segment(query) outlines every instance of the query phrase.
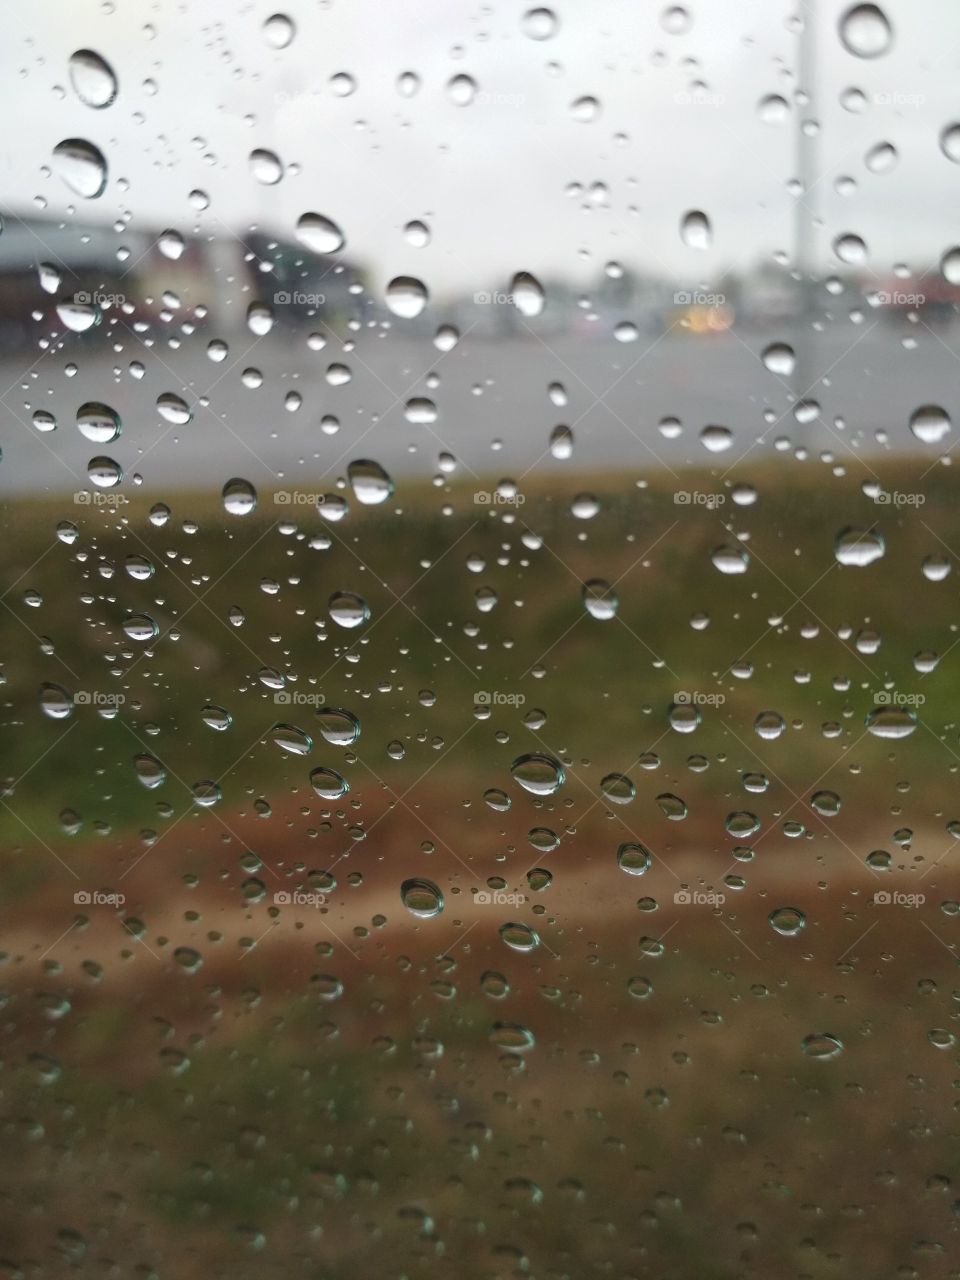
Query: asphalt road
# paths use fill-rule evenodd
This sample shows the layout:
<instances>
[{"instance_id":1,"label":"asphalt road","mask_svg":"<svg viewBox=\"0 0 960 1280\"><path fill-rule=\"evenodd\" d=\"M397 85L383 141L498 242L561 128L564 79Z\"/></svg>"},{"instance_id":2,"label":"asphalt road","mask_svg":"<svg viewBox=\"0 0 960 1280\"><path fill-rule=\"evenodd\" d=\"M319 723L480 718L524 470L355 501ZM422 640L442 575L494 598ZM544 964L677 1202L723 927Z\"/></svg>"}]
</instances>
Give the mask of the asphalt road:
<instances>
[{"instance_id":1,"label":"asphalt road","mask_svg":"<svg viewBox=\"0 0 960 1280\"><path fill-rule=\"evenodd\" d=\"M868 316L861 325L839 320L823 332L792 338L786 325L699 338L680 332L643 334L630 344L590 337L524 335L509 341L465 334L455 350L443 354L427 339L373 331L357 334L353 351L332 335L322 351L309 349L305 333L230 334L230 355L218 365L205 354L212 331L187 337L179 348L146 345L128 329L122 336L123 350L88 346L71 334L63 350L0 360L3 453L0 487L6 493L59 493L88 487L87 463L98 454L114 458L124 468L126 492L138 473L150 494L210 486L240 475L260 487L329 488L351 458L374 457L392 474L431 477L444 450L460 459L460 476L520 476L532 467L540 474L620 468L635 479L659 469L710 464L738 475L755 462L801 446L813 457L826 450L839 462L913 450L933 460L957 438L955 429L940 446L919 444L908 428L910 413L921 404L942 404L954 418L960 359L960 324L935 330ZM122 434L111 444L91 444L76 427L77 408L88 400L108 403L122 419ZM768 371L757 354L772 340L794 340L798 358L794 374L786 379ZM157 396L177 392L194 408L187 425L170 424L156 411ZM547 440L559 422L573 427L574 455L567 462L550 457ZM705 424L724 424L733 434L729 449L710 454L699 436ZM434 422L408 422L404 405L415 396L433 400L438 414ZM794 399L816 399L821 413L802 425L794 419ZM675 439L664 439L657 424L667 416L679 419L683 429ZM41 433L32 423L37 409L56 417L56 429ZM327 379L330 365L347 366L351 380L335 386ZM551 403L547 388L561 382L569 400L564 407ZM325 415L340 420L336 435L321 429ZM303 397L296 413L284 407L290 392ZM139 380L128 372L134 360L145 367ZM263 380L251 387L251 369Z\"/></svg>"}]
</instances>

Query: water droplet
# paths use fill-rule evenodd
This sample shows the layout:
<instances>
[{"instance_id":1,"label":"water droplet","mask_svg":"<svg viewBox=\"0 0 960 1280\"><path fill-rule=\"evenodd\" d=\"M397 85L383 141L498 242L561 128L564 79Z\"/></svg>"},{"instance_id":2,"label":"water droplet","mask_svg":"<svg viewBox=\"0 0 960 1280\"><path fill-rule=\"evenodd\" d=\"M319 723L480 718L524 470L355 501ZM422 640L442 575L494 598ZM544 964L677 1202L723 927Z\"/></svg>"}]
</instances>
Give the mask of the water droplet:
<instances>
[{"instance_id":1,"label":"water droplet","mask_svg":"<svg viewBox=\"0 0 960 1280\"><path fill-rule=\"evenodd\" d=\"M824 1061L838 1056L843 1050L843 1042L837 1037L829 1033L814 1033L806 1036L802 1043L802 1050L808 1056L815 1059Z\"/></svg>"},{"instance_id":2,"label":"water droplet","mask_svg":"<svg viewBox=\"0 0 960 1280\"><path fill-rule=\"evenodd\" d=\"M364 459L357 459L349 463L347 471L349 481L354 495L362 505L377 505L389 499L394 491L392 480L386 471L375 461Z\"/></svg>"},{"instance_id":3,"label":"water droplet","mask_svg":"<svg viewBox=\"0 0 960 1280\"><path fill-rule=\"evenodd\" d=\"M531 952L540 946L540 938L536 931L521 922L506 922L500 926L498 933L503 942L512 950L525 953Z\"/></svg>"},{"instance_id":4,"label":"water droplet","mask_svg":"<svg viewBox=\"0 0 960 1280\"><path fill-rule=\"evenodd\" d=\"M834 554L839 564L856 567L865 567L883 556L885 552L885 542L879 533L847 526L837 536L834 543Z\"/></svg>"},{"instance_id":5,"label":"water droplet","mask_svg":"<svg viewBox=\"0 0 960 1280\"><path fill-rule=\"evenodd\" d=\"M521 29L524 35L533 40L542 41L552 38L557 32L559 28L559 20L556 14L548 8L539 7L527 10L523 15L521 21Z\"/></svg>"},{"instance_id":6,"label":"water droplet","mask_svg":"<svg viewBox=\"0 0 960 1280\"><path fill-rule=\"evenodd\" d=\"M594 618L602 621L612 619L616 614L619 602L616 594L610 584L601 579L591 579L582 587L582 599L587 612Z\"/></svg>"},{"instance_id":7,"label":"water droplet","mask_svg":"<svg viewBox=\"0 0 960 1280\"><path fill-rule=\"evenodd\" d=\"M766 347L762 353L762 360L765 367L770 371L782 377L788 377L793 373L795 366L795 353L792 347L785 343L775 342Z\"/></svg>"},{"instance_id":8,"label":"water droplet","mask_svg":"<svg viewBox=\"0 0 960 1280\"><path fill-rule=\"evenodd\" d=\"M385 297L388 308L395 315L402 318L413 318L421 314L428 301L428 290L422 281L414 277L406 276L398 276L391 280L387 286Z\"/></svg>"},{"instance_id":9,"label":"water droplet","mask_svg":"<svg viewBox=\"0 0 960 1280\"><path fill-rule=\"evenodd\" d=\"M712 565L725 575L736 575L745 573L749 564L749 556L745 549L738 545L725 544L714 549L711 555Z\"/></svg>"},{"instance_id":10,"label":"water droplet","mask_svg":"<svg viewBox=\"0 0 960 1280\"><path fill-rule=\"evenodd\" d=\"M159 415L165 420L175 425L181 426L188 424L192 418L192 412L186 402L179 396L171 392L161 394L157 399L156 404Z\"/></svg>"},{"instance_id":11,"label":"water droplet","mask_svg":"<svg viewBox=\"0 0 960 1280\"><path fill-rule=\"evenodd\" d=\"M262 31L266 42L275 49L282 49L288 47L294 38L296 31L295 24L286 14L276 13L266 19L263 24Z\"/></svg>"},{"instance_id":12,"label":"water droplet","mask_svg":"<svg viewBox=\"0 0 960 1280\"><path fill-rule=\"evenodd\" d=\"M943 153L948 159L955 163L960 163L960 123L951 123L942 130L940 137L940 146Z\"/></svg>"},{"instance_id":13,"label":"water droplet","mask_svg":"<svg viewBox=\"0 0 960 1280\"><path fill-rule=\"evenodd\" d=\"M785 729L785 722L782 716L776 711L763 711L755 718L754 729L758 736L766 740L774 740L780 737Z\"/></svg>"},{"instance_id":14,"label":"water droplet","mask_svg":"<svg viewBox=\"0 0 960 1280\"><path fill-rule=\"evenodd\" d=\"M110 65L97 52L87 49L80 49L72 54L69 61L69 77L74 91L81 102L90 107L102 110L114 101L117 91L117 79Z\"/></svg>"},{"instance_id":15,"label":"water droplet","mask_svg":"<svg viewBox=\"0 0 960 1280\"><path fill-rule=\"evenodd\" d=\"M313 750L313 742L309 734L293 725L285 723L278 723L272 728L271 733L274 743L284 751L294 755L305 756Z\"/></svg>"},{"instance_id":16,"label":"water droplet","mask_svg":"<svg viewBox=\"0 0 960 1280\"><path fill-rule=\"evenodd\" d=\"M925 405L915 410L911 416L909 426L914 436L924 444L939 444L950 432L952 428L950 417L942 407L937 405Z\"/></svg>"},{"instance_id":17,"label":"water droplet","mask_svg":"<svg viewBox=\"0 0 960 1280\"><path fill-rule=\"evenodd\" d=\"M542 753L529 753L518 757L511 767L512 776L525 790L535 795L542 796L553 794L566 781L563 766L554 758Z\"/></svg>"},{"instance_id":18,"label":"water droplet","mask_svg":"<svg viewBox=\"0 0 960 1280\"><path fill-rule=\"evenodd\" d=\"M119 464L113 459L106 456L97 456L90 460L87 467L88 478L95 487L106 489L118 486L123 481L123 471Z\"/></svg>"},{"instance_id":19,"label":"water droplet","mask_svg":"<svg viewBox=\"0 0 960 1280\"><path fill-rule=\"evenodd\" d=\"M917 713L911 708L904 706L880 706L870 711L865 718L865 726L872 735L884 739L900 739L911 735L917 727Z\"/></svg>"},{"instance_id":20,"label":"water droplet","mask_svg":"<svg viewBox=\"0 0 960 1280\"><path fill-rule=\"evenodd\" d=\"M421 248L428 246L431 240L431 233L429 227L424 222L417 220L411 220L403 227L404 238L412 247Z\"/></svg>"},{"instance_id":21,"label":"water droplet","mask_svg":"<svg viewBox=\"0 0 960 1280\"><path fill-rule=\"evenodd\" d=\"M401 885L400 894L402 903L411 914L420 919L429 919L440 915L444 907L444 899L442 891L433 881L421 878L406 879Z\"/></svg>"},{"instance_id":22,"label":"water droplet","mask_svg":"<svg viewBox=\"0 0 960 1280\"><path fill-rule=\"evenodd\" d=\"M631 875L638 876L645 874L650 868L653 860L651 852L640 842L622 843L617 850L617 864L621 870Z\"/></svg>"},{"instance_id":23,"label":"water droplet","mask_svg":"<svg viewBox=\"0 0 960 1280\"><path fill-rule=\"evenodd\" d=\"M362 626L370 619L371 611L367 602L357 594L349 592L336 592L329 599L328 610L331 617L337 624L346 629L352 629Z\"/></svg>"},{"instance_id":24,"label":"water droplet","mask_svg":"<svg viewBox=\"0 0 960 1280\"><path fill-rule=\"evenodd\" d=\"M317 795L324 799L337 800L349 791L349 785L345 778L334 770L322 767L313 769L310 775L310 782Z\"/></svg>"},{"instance_id":25,"label":"water droplet","mask_svg":"<svg viewBox=\"0 0 960 1280\"><path fill-rule=\"evenodd\" d=\"M783 936L791 937L796 936L804 929L806 922L806 916L799 908L784 906L776 909L769 914L768 921L774 931Z\"/></svg>"},{"instance_id":26,"label":"water droplet","mask_svg":"<svg viewBox=\"0 0 960 1280\"><path fill-rule=\"evenodd\" d=\"M606 799L615 804L624 805L631 803L636 798L636 786L626 775L619 773L610 773L601 780L600 787L602 793Z\"/></svg>"},{"instance_id":27,"label":"water droplet","mask_svg":"<svg viewBox=\"0 0 960 1280\"><path fill-rule=\"evenodd\" d=\"M163 256L171 260L178 260L183 254L185 247L185 239L177 230L167 229L161 233L158 239L158 247Z\"/></svg>"},{"instance_id":28,"label":"water droplet","mask_svg":"<svg viewBox=\"0 0 960 1280\"><path fill-rule=\"evenodd\" d=\"M582 123L591 123L599 117L601 109L599 100L591 95L585 95L579 97L572 102L570 108L571 117L576 121Z\"/></svg>"},{"instance_id":29,"label":"water droplet","mask_svg":"<svg viewBox=\"0 0 960 1280\"><path fill-rule=\"evenodd\" d=\"M131 639L141 643L148 643L159 635L159 626L149 615L132 613L124 619L123 628L126 635Z\"/></svg>"},{"instance_id":30,"label":"water droplet","mask_svg":"<svg viewBox=\"0 0 960 1280\"><path fill-rule=\"evenodd\" d=\"M317 709L316 714L321 734L325 741L332 745L343 747L349 746L358 740L361 730L360 720L348 710L324 706Z\"/></svg>"},{"instance_id":31,"label":"water droplet","mask_svg":"<svg viewBox=\"0 0 960 1280\"><path fill-rule=\"evenodd\" d=\"M202 708L201 715L204 724L218 732L223 732L229 730L233 723L231 714L223 708L214 704L207 704Z\"/></svg>"},{"instance_id":32,"label":"water droplet","mask_svg":"<svg viewBox=\"0 0 960 1280\"><path fill-rule=\"evenodd\" d=\"M701 722L701 714L699 708L691 702L685 701L678 703L673 703L670 707L668 713L668 723L676 732L685 733L690 733L696 730Z\"/></svg>"},{"instance_id":33,"label":"water droplet","mask_svg":"<svg viewBox=\"0 0 960 1280\"><path fill-rule=\"evenodd\" d=\"M331 219L314 212L306 212L299 218L296 228L297 239L315 253L329 255L337 252L344 247L345 239L341 230Z\"/></svg>"},{"instance_id":34,"label":"water droplet","mask_svg":"<svg viewBox=\"0 0 960 1280\"><path fill-rule=\"evenodd\" d=\"M452 102L461 107L471 104L474 100L477 90L477 84L471 77L465 74L460 74L453 77L447 84L447 92Z\"/></svg>"},{"instance_id":35,"label":"water droplet","mask_svg":"<svg viewBox=\"0 0 960 1280\"><path fill-rule=\"evenodd\" d=\"M519 272L514 276L510 289L514 305L521 314L528 318L536 317L542 313L545 303L545 297L543 289L539 282L532 274L525 272Z\"/></svg>"},{"instance_id":36,"label":"water droplet","mask_svg":"<svg viewBox=\"0 0 960 1280\"><path fill-rule=\"evenodd\" d=\"M759 118L764 124L773 125L780 124L787 118L789 111L789 105L784 98L776 94L770 94L761 99L757 107Z\"/></svg>"},{"instance_id":37,"label":"water droplet","mask_svg":"<svg viewBox=\"0 0 960 1280\"><path fill-rule=\"evenodd\" d=\"M728 427L717 425L707 425L700 432L699 439L707 450L714 453L722 452L730 448L733 442L733 434Z\"/></svg>"},{"instance_id":38,"label":"water droplet","mask_svg":"<svg viewBox=\"0 0 960 1280\"><path fill-rule=\"evenodd\" d=\"M44 714L50 718L57 720L69 718L73 714L74 704L72 696L60 685L50 682L46 682L40 685L40 706Z\"/></svg>"},{"instance_id":39,"label":"water droplet","mask_svg":"<svg viewBox=\"0 0 960 1280\"><path fill-rule=\"evenodd\" d=\"M84 198L91 199L99 197L107 186L107 163L101 151L94 144L82 139L71 138L61 141L53 150L53 168L72 192Z\"/></svg>"},{"instance_id":40,"label":"water droplet","mask_svg":"<svg viewBox=\"0 0 960 1280\"><path fill-rule=\"evenodd\" d=\"M263 185L275 185L281 180L284 174L284 167L280 159L274 152L264 149L255 149L250 152L248 160L250 170L254 178Z\"/></svg>"},{"instance_id":41,"label":"water droplet","mask_svg":"<svg viewBox=\"0 0 960 1280\"><path fill-rule=\"evenodd\" d=\"M227 513L236 516L245 516L251 514L257 506L257 493L255 487L247 480L240 478L232 478L224 484L222 491L222 498L224 507Z\"/></svg>"},{"instance_id":42,"label":"water droplet","mask_svg":"<svg viewBox=\"0 0 960 1280\"><path fill-rule=\"evenodd\" d=\"M97 444L107 444L118 438L121 432L121 421L116 411L109 406L99 402L86 402L77 409L77 425L82 435L88 440Z\"/></svg>"},{"instance_id":43,"label":"water droplet","mask_svg":"<svg viewBox=\"0 0 960 1280\"><path fill-rule=\"evenodd\" d=\"M554 428L550 437L549 444L551 455L558 460L567 460L572 456L574 445L574 435L570 427L561 424Z\"/></svg>"},{"instance_id":44,"label":"water droplet","mask_svg":"<svg viewBox=\"0 0 960 1280\"><path fill-rule=\"evenodd\" d=\"M880 174L891 172L896 166L899 158L896 148L888 142L882 142L877 144L866 153L865 160L865 166L871 173Z\"/></svg>"},{"instance_id":45,"label":"water droplet","mask_svg":"<svg viewBox=\"0 0 960 1280\"><path fill-rule=\"evenodd\" d=\"M960 284L960 247L955 246L944 253L941 259L940 267L942 275L951 284L956 285Z\"/></svg>"},{"instance_id":46,"label":"water droplet","mask_svg":"<svg viewBox=\"0 0 960 1280\"><path fill-rule=\"evenodd\" d=\"M709 220L704 212L697 210L692 210L685 213L681 221L680 228L681 239L688 247L700 250L707 250L712 244L712 228Z\"/></svg>"},{"instance_id":47,"label":"water droplet","mask_svg":"<svg viewBox=\"0 0 960 1280\"><path fill-rule=\"evenodd\" d=\"M849 265L863 265L867 259L867 246L863 239L854 233L846 233L835 238L833 245L833 250L838 259Z\"/></svg>"},{"instance_id":48,"label":"water droplet","mask_svg":"<svg viewBox=\"0 0 960 1280\"><path fill-rule=\"evenodd\" d=\"M844 12L839 21L839 35L844 48L853 55L865 59L872 59L886 54L892 43L893 33L889 22L881 8L874 4L856 4Z\"/></svg>"}]
</instances>

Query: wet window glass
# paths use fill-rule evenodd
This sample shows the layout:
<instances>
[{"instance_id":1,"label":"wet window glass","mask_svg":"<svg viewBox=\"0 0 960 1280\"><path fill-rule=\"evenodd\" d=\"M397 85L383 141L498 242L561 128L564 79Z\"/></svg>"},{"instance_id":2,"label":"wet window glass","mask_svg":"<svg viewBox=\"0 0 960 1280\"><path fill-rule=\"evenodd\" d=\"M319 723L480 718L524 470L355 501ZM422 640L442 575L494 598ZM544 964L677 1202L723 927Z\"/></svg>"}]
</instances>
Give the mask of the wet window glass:
<instances>
[{"instance_id":1,"label":"wet window glass","mask_svg":"<svg viewBox=\"0 0 960 1280\"><path fill-rule=\"evenodd\" d=\"M960 543L954 461L960 356L960 14L948 0L696 0L692 3L314 0L227 5L211 0L10 0L0 53L7 89L0 200L0 661L5 754L0 795L0 1066L6 1175L0 1200L0 1273L11 1280L60 1276L523 1280L878 1276L950 1280L958 1271L960 613L953 570Z\"/></svg>"}]
</instances>

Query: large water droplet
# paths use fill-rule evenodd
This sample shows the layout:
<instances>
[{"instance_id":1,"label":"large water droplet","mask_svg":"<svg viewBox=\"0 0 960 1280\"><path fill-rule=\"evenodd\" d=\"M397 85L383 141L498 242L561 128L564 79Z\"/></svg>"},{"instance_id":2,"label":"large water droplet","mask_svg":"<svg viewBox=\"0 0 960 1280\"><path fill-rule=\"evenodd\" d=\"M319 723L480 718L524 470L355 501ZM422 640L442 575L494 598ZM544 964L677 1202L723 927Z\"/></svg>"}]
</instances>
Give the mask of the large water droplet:
<instances>
[{"instance_id":1,"label":"large water droplet","mask_svg":"<svg viewBox=\"0 0 960 1280\"><path fill-rule=\"evenodd\" d=\"M328 608L331 618L342 627L346 629L353 629L361 626L369 620L371 613L368 603L359 595L349 592L336 592L330 597Z\"/></svg>"},{"instance_id":2,"label":"large water droplet","mask_svg":"<svg viewBox=\"0 0 960 1280\"><path fill-rule=\"evenodd\" d=\"M96 109L102 109L108 106L114 101L117 91L117 80L112 68L98 53L89 49L80 49L72 54L69 61L69 77L75 93L82 103Z\"/></svg>"},{"instance_id":3,"label":"large water droplet","mask_svg":"<svg viewBox=\"0 0 960 1280\"><path fill-rule=\"evenodd\" d=\"M121 423L118 413L108 405L98 402L86 402L77 409L77 425L82 435L88 440L97 444L107 444L118 438L121 431Z\"/></svg>"},{"instance_id":4,"label":"large water droplet","mask_svg":"<svg viewBox=\"0 0 960 1280\"><path fill-rule=\"evenodd\" d=\"M410 878L401 883L400 894L402 903L411 914L418 918L427 919L438 916L444 909L444 899L442 891L433 881L422 878Z\"/></svg>"},{"instance_id":5,"label":"large water droplet","mask_svg":"<svg viewBox=\"0 0 960 1280\"><path fill-rule=\"evenodd\" d=\"M860 58L871 59L884 55L891 47L893 35L889 21L880 7L874 4L867 3L855 5L845 11L839 22L839 35L844 48L850 53Z\"/></svg>"},{"instance_id":6,"label":"large water droplet","mask_svg":"<svg viewBox=\"0 0 960 1280\"><path fill-rule=\"evenodd\" d=\"M222 491L222 499L224 507L227 513L236 516L245 516L251 514L257 506L257 493L255 487L247 480L240 478L232 478L224 484Z\"/></svg>"},{"instance_id":7,"label":"large water droplet","mask_svg":"<svg viewBox=\"0 0 960 1280\"><path fill-rule=\"evenodd\" d=\"M319 767L312 770L310 777L311 786L319 797L329 800L337 800L349 791L349 783L337 772L329 768Z\"/></svg>"},{"instance_id":8,"label":"large water droplet","mask_svg":"<svg viewBox=\"0 0 960 1280\"><path fill-rule=\"evenodd\" d=\"M904 706L880 706L870 711L865 718L865 726L872 735L885 739L900 739L911 735L917 727L917 713L911 708Z\"/></svg>"},{"instance_id":9,"label":"large water droplet","mask_svg":"<svg viewBox=\"0 0 960 1280\"><path fill-rule=\"evenodd\" d=\"M317 709L316 714L321 734L325 741L332 745L344 747L352 745L360 737L361 727L359 719L347 710L323 706Z\"/></svg>"},{"instance_id":10,"label":"large water droplet","mask_svg":"<svg viewBox=\"0 0 960 1280\"><path fill-rule=\"evenodd\" d=\"M388 308L395 315L402 318L413 318L421 314L427 303L429 295L426 287L422 281L414 277L406 276L398 276L391 280L387 286L385 297Z\"/></svg>"},{"instance_id":11,"label":"large water droplet","mask_svg":"<svg viewBox=\"0 0 960 1280\"><path fill-rule=\"evenodd\" d=\"M611 620L616 614L619 602L618 598L613 588L604 579L591 579L582 587L582 599L587 612L597 620Z\"/></svg>"},{"instance_id":12,"label":"large water droplet","mask_svg":"<svg viewBox=\"0 0 960 1280\"><path fill-rule=\"evenodd\" d=\"M834 554L839 564L856 567L865 567L883 556L885 552L885 542L879 533L847 526L837 535L834 545Z\"/></svg>"},{"instance_id":13,"label":"large water droplet","mask_svg":"<svg viewBox=\"0 0 960 1280\"><path fill-rule=\"evenodd\" d=\"M357 459L349 463L347 474L354 495L362 505L377 505L389 499L393 493L393 483L389 475L377 462L366 459Z\"/></svg>"},{"instance_id":14,"label":"large water droplet","mask_svg":"<svg viewBox=\"0 0 960 1280\"><path fill-rule=\"evenodd\" d=\"M683 242L689 247L700 250L705 250L709 248L712 242L712 230L710 222L706 214L698 210L692 210L683 215L680 226L680 232Z\"/></svg>"},{"instance_id":15,"label":"large water droplet","mask_svg":"<svg viewBox=\"0 0 960 1280\"><path fill-rule=\"evenodd\" d=\"M72 192L84 198L91 199L99 197L107 187L107 163L101 151L89 141L70 137L62 141L53 150L53 168Z\"/></svg>"},{"instance_id":16,"label":"large water droplet","mask_svg":"<svg viewBox=\"0 0 960 1280\"><path fill-rule=\"evenodd\" d=\"M554 758L542 753L529 753L518 757L511 767L512 776L527 792L541 796L552 794L564 783L565 775L562 765Z\"/></svg>"},{"instance_id":17,"label":"large water droplet","mask_svg":"<svg viewBox=\"0 0 960 1280\"><path fill-rule=\"evenodd\" d=\"M299 218L296 228L297 238L308 248L317 254L334 254L344 247L345 239L341 230L331 219L315 212L306 212Z\"/></svg>"},{"instance_id":18,"label":"large water droplet","mask_svg":"<svg viewBox=\"0 0 960 1280\"><path fill-rule=\"evenodd\" d=\"M523 316L530 318L540 315L544 308L545 302L545 297L543 289L539 282L532 274L525 272L519 272L514 276L510 289L514 305Z\"/></svg>"},{"instance_id":19,"label":"large water droplet","mask_svg":"<svg viewBox=\"0 0 960 1280\"><path fill-rule=\"evenodd\" d=\"M951 420L948 414L940 405L924 405L914 411L910 419L910 430L917 439L926 444L939 444L951 430Z\"/></svg>"}]
</instances>

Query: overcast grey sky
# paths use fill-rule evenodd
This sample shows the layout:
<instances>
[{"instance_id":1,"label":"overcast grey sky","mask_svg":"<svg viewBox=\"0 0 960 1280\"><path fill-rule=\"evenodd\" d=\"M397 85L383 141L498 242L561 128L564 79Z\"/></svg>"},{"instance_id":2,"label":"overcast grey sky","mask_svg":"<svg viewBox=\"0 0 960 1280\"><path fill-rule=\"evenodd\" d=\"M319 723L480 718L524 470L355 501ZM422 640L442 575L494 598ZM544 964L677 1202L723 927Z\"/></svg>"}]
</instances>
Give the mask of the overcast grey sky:
<instances>
[{"instance_id":1,"label":"overcast grey sky","mask_svg":"<svg viewBox=\"0 0 960 1280\"><path fill-rule=\"evenodd\" d=\"M782 0L704 0L687 6L689 29L678 35L664 29L664 4L635 0L582 0L554 5L560 31L545 41L523 34L524 2L480 4L466 0L306 0L227 4L224 0L7 0L2 58L8 91L3 153L3 202L20 211L42 196L50 210L111 221L129 209L134 225L233 228L252 222L290 236L300 213L313 209L334 219L346 234L348 254L372 267L375 284L402 273L421 276L436 294L509 280L516 270L588 280L610 259L708 281L722 267L793 251L793 200L786 185L795 172L797 114L819 121L817 183L808 201L824 222L815 235L824 262L836 235L854 231L868 243L871 267L882 275L900 260L923 269L955 241L960 169L939 150L940 130L960 115L956 89L960 49L960 9L950 0L893 0L883 5L895 32L885 56L861 59L843 49L836 26L847 4L816 0L817 95L813 109L796 106L797 14L812 8ZM75 200L57 175L44 172L55 144L67 137L89 138L108 156L111 179L99 200ZM68 80L68 57L82 46L97 50L119 74L119 96L99 111L80 103ZM713 222L713 246L704 252L683 245L678 222L688 209L703 209ZM262 186L251 174L247 155L256 147L276 150L287 170L277 186ZM290 46L275 50L264 36L263 23L279 4L298 28ZM894 145L899 159L892 172L870 173L863 157L880 142ZM452 102L446 84L463 73L475 80L479 95L466 107ZM765 123L757 103L772 93L792 103L782 122ZM431 226L432 242L422 250L407 244L401 228L415 218ZM574 119L570 104L586 95L599 100L599 115L587 123ZM844 110L839 97L853 86L866 96L862 112ZM396 80L410 70L422 81L412 99L399 94ZM340 72L355 78L355 92L339 98L329 81ZM192 212L187 195L198 187L211 198L206 213ZM857 183L848 196L834 190L843 174Z\"/></svg>"}]
</instances>

